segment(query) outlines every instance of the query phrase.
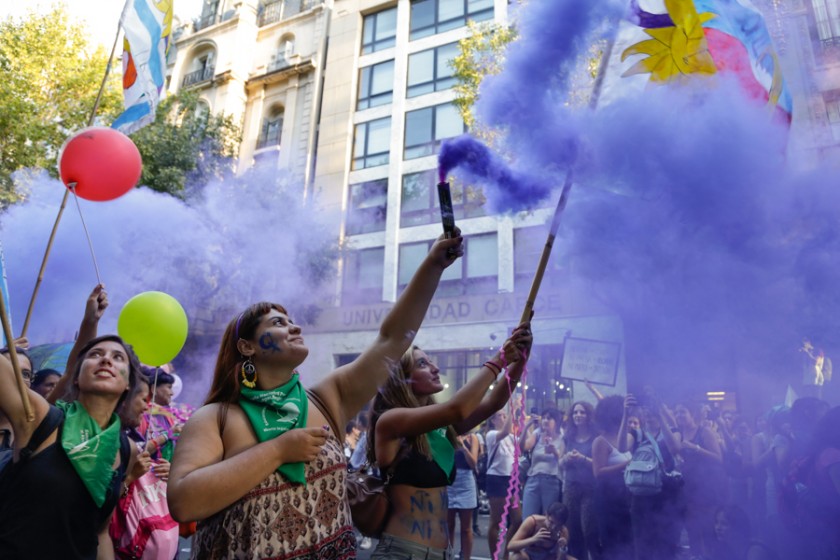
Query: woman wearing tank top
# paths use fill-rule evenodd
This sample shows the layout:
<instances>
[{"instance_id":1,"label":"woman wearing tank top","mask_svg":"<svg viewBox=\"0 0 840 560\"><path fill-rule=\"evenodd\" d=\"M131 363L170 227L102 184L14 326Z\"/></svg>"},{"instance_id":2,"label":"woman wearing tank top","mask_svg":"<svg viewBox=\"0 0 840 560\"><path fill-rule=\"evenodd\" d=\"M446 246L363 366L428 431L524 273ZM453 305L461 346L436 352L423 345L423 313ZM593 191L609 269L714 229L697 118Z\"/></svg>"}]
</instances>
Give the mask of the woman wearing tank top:
<instances>
[{"instance_id":1,"label":"woman wearing tank top","mask_svg":"<svg viewBox=\"0 0 840 560\"><path fill-rule=\"evenodd\" d=\"M517 327L492 359L447 402L438 404L432 396L444 389L440 376L440 371L424 351L414 345L407 351L375 398L372 406L368 446L368 458L377 464L382 472L392 471L392 477L387 489L391 508L382 536L371 560L389 560L406 553L431 560L451 559L447 520L447 487L454 471L454 450L457 445L457 434L466 433L504 406L510 395L508 386L515 386L522 373L532 341L529 323L523 323ZM511 383L501 382L487 395L488 390L506 365Z\"/></svg>"},{"instance_id":2,"label":"woman wearing tank top","mask_svg":"<svg viewBox=\"0 0 840 560\"><path fill-rule=\"evenodd\" d=\"M594 557L599 548L597 517L594 506L594 477L592 467L592 447L596 434L594 423L594 407L587 401L578 401L572 405L571 416L567 423L564 438L565 452L559 464L564 471L563 500L569 511L568 526L569 532L569 553L579 559L588 559L590 551Z\"/></svg>"},{"instance_id":3,"label":"woman wearing tank top","mask_svg":"<svg viewBox=\"0 0 840 560\"><path fill-rule=\"evenodd\" d=\"M246 308L228 323L219 350L212 383L205 405L196 411L184 427L172 462L168 488L168 501L173 518L181 522L199 521L192 549L193 559L253 559L282 557L287 560L319 560L323 558L355 558L356 544L346 492L346 463L339 429L368 403L388 376L390 366L407 350L420 326L444 270L463 254L460 232L453 239L439 237L380 326L377 338L354 361L339 368L305 388L298 369L309 354L301 329L280 304L262 301Z\"/></svg>"},{"instance_id":4,"label":"woman wearing tank top","mask_svg":"<svg viewBox=\"0 0 840 560\"><path fill-rule=\"evenodd\" d=\"M130 348L116 335L96 336L98 322L108 304L104 288L99 284L87 299L84 317L64 375L48 400L29 388L28 395L35 416L34 421L27 421L11 364L7 357L0 357L0 409L12 422L17 461L8 465L0 481L0 554L4 559L55 558L92 559L114 555L107 528L128 471L135 478L145 473L145 469L132 470L137 461L136 448L128 443L115 410L132 390L140 376L139 363ZM59 395L67 400L55 401Z\"/></svg>"},{"instance_id":5,"label":"woman wearing tank top","mask_svg":"<svg viewBox=\"0 0 840 560\"><path fill-rule=\"evenodd\" d=\"M624 560L634 556L630 510L630 497L624 483L623 472L631 457L631 452L619 452L619 437L624 411L624 396L612 395L600 400L595 409L595 420L602 433L593 443L593 473L595 477L595 502L598 515L601 552L597 557L606 560ZM631 442L625 431L625 441L624 448L629 449Z\"/></svg>"}]
</instances>

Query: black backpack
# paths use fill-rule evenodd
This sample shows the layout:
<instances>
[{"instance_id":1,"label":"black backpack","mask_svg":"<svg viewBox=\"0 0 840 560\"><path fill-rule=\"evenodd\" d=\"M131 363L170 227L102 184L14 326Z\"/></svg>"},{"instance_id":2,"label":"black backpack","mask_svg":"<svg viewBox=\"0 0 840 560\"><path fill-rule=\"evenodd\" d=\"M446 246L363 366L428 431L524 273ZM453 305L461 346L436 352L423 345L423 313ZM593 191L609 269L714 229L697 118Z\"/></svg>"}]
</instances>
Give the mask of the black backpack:
<instances>
[{"instance_id":1,"label":"black backpack","mask_svg":"<svg viewBox=\"0 0 840 560\"><path fill-rule=\"evenodd\" d=\"M10 435L5 433L2 443L0 443L0 479L13 468L26 462L31 456L58 426L64 418L64 414L60 409L51 406L47 415L38 427L34 431L26 447L21 449L18 463L13 463L14 446L10 444Z\"/></svg>"}]
</instances>

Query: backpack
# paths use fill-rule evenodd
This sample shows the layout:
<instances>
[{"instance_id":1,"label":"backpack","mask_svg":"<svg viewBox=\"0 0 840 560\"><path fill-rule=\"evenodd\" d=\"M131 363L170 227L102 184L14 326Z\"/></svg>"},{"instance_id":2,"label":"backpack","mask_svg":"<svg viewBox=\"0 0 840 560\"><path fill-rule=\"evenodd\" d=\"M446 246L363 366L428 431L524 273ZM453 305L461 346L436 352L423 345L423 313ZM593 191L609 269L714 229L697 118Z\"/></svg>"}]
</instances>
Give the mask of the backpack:
<instances>
[{"instance_id":1,"label":"backpack","mask_svg":"<svg viewBox=\"0 0 840 560\"><path fill-rule=\"evenodd\" d=\"M662 491L665 474L664 463L658 444L647 432L643 432L643 438L639 443L624 471L624 482L629 492L635 496L650 496L658 494Z\"/></svg>"}]
</instances>

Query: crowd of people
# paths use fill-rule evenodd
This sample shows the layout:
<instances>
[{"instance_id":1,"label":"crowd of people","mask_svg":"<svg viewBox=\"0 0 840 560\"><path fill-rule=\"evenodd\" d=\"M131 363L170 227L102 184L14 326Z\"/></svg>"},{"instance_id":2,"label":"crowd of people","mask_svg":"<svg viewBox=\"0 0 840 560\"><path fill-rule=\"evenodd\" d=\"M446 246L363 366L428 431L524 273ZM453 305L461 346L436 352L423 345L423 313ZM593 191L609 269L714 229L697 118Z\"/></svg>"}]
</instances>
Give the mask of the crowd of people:
<instances>
[{"instance_id":1,"label":"crowd of people","mask_svg":"<svg viewBox=\"0 0 840 560\"><path fill-rule=\"evenodd\" d=\"M357 469L380 474L390 506L371 557L378 560L410 558L470 560L476 537L478 509L486 502L489 516L486 538L491 552L512 560L610 560L698 558L711 560L840 559L840 410L815 397L800 398L790 407L778 406L756 418L694 402L663 403L649 387L640 395L603 395L590 384L593 398L526 414L521 396L510 394L524 373L533 340L530 321L513 327L507 340L448 401L435 400L444 387L434 358L413 343L444 270L462 254L462 237L438 239L380 326L379 334L356 360L305 386L298 369L309 354L300 329L281 305L261 301L232 318L223 334L209 395L197 411L172 401L180 380L169 366L151 367L141 364L128 344L114 334L98 335L98 324L109 303L103 286L97 286L87 300L77 339L64 372L33 369L25 340L14 341L35 419L28 419L7 351L0 353L0 551L2 558L176 558L180 537L191 537L192 558L355 559L357 548L374 548L371 538L356 531L347 493L348 473Z\"/></svg>"}]
</instances>

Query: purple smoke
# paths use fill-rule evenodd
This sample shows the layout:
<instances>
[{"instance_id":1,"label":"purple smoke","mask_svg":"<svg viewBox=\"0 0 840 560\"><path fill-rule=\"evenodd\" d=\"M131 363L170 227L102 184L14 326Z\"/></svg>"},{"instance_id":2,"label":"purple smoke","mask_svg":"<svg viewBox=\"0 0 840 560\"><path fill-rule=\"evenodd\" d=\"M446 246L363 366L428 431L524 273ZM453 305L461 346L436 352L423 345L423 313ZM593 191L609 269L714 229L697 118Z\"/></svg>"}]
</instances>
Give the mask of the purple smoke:
<instances>
[{"instance_id":1,"label":"purple smoke","mask_svg":"<svg viewBox=\"0 0 840 560\"><path fill-rule=\"evenodd\" d=\"M484 185L489 206L493 212L504 213L512 213L528 209L550 196L551 188L535 177L514 171L499 157L492 153L489 148L469 135L464 135L444 142L438 158L441 181L445 180L448 173L457 167L463 179L469 182Z\"/></svg>"},{"instance_id":2,"label":"purple smoke","mask_svg":"<svg viewBox=\"0 0 840 560\"><path fill-rule=\"evenodd\" d=\"M576 180L556 246L569 266L564 269L581 287L570 297L602 301L622 317L625 326L628 367L632 382L652 381L658 386L682 390L711 383L731 387L736 372L762 380L763 385L749 387L749 393L778 399L786 383L800 379L799 343L807 335L830 356L840 356L840 330L833 318L840 315L840 298L834 294L840 282L840 240L834 223L840 212L840 174L825 161L804 172L795 168L802 155L791 148L785 157L788 130L772 122L766 107L757 106L724 77L680 87L652 87L635 92L628 89L621 99L596 109L576 107L568 102L572 72L594 40L609 34L602 25L623 12L626 3L613 1L535 0L520 9L517 23L520 39L509 46L504 73L485 79L476 111L482 123L504 132L500 149L513 155L519 169L564 170L573 167ZM789 137L801 138L795 121Z\"/></svg>"}]
</instances>

